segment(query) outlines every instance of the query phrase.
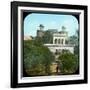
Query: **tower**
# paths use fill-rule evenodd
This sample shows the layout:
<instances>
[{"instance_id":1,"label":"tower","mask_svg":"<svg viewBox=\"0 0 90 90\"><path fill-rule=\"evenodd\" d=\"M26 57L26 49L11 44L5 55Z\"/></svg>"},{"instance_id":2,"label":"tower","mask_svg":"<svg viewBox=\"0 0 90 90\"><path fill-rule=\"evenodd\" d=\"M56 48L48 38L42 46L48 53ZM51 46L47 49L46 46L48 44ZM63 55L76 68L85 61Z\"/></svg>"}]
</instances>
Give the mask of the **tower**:
<instances>
[{"instance_id":1,"label":"tower","mask_svg":"<svg viewBox=\"0 0 90 90\"><path fill-rule=\"evenodd\" d=\"M44 34L44 27L41 23L39 26L39 30L37 30L37 35L38 37L42 37Z\"/></svg>"},{"instance_id":2,"label":"tower","mask_svg":"<svg viewBox=\"0 0 90 90\"><path fill-rule=\"evenodd\" d=\"M39 26L40 30L44 30L44 27L41 23Z\"/></svg>"}]
</instances>

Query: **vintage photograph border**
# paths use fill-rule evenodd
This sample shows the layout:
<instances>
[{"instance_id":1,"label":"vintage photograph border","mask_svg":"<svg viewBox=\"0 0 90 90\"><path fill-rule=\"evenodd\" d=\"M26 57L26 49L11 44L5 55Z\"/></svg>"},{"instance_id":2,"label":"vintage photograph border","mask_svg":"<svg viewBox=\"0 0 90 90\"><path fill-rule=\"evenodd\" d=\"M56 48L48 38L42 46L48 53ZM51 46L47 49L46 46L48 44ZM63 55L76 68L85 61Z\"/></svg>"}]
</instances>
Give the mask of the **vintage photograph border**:
<instances>
[{"instance_id":1,"label":"vintage photograph border","mask_svg":"<svg viewBox=\"0 0 90 90\"><path fill-rule=\"evenodd\" d=\"M11 2L11 86L12 88L21 87L29 87L40 86L44 86L59 85L74 84L87 83L87 6L78 5L74 5L58 4L43 3L27 2L19 2L13 1L15 2ZM58 8L65 9L69 10L67 9L72 9L83 10L84 12L84 33L83 31L84 35L84 79L82 80L78 79L80 80L73 80L57 81L51 81L39 82L35 82L19 83L18 80L18 42L19 44L18 39L18 8L19 6L26 7L35 7L39 8L37 7L41 8L39 7L46 8L53 8L57 9Z\"/></svg>"}]
</instances>

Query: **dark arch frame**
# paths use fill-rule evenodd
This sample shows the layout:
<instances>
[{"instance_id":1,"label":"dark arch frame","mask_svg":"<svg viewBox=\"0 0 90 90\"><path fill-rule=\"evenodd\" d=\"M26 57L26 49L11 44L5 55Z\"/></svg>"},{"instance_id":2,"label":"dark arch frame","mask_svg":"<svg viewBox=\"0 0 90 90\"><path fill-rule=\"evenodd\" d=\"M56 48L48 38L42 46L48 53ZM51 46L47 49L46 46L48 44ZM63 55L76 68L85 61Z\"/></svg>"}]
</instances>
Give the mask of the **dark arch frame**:
<instances>
[{"instance_id":1,"label":"dark arch frame","mask_svg":"<svg viewBox=\"0 0 90 90\"><path fill-rule=\"evenodd\" d=\"M58 43L58 39L57 39L54 40L56 45Z\"/></svg>"}]
</instances>

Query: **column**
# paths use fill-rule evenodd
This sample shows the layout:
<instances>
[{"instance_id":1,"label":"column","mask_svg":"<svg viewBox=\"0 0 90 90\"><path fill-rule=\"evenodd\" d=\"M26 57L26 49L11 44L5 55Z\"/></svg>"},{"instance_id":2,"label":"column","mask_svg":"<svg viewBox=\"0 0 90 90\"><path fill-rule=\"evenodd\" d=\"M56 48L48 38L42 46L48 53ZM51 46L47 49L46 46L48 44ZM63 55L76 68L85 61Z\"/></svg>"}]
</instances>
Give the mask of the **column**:
<instances>
[{"instance_id":1,"label":"column","mask_svg":"<svg viewBox=\"0 0 90 90\"><path fill-rule=\"evenodd\" d=\"M63 39L63 45L65 45L65 39Z\"/></svg>"}]
</instances>

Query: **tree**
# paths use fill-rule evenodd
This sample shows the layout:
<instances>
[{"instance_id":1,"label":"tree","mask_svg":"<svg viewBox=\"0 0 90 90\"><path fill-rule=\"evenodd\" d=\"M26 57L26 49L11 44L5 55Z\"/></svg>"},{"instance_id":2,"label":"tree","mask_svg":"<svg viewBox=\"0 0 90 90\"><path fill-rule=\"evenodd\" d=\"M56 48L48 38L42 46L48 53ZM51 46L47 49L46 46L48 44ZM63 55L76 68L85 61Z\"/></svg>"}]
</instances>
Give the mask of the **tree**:
<instances>
[{"instance_id":1,"label":"tree","mask_svg":"<svg viewBox=\"0 0 90 90\"><path fill-rule=\"evenodd\" d=\"M74 52L76 55L79 55L79 30L76 30L76 31L75 35L69 37L69 44L74 44L75 45Z\"/></svg>"},{"instance_id":2,"label":"tree","mask_svg":"<svg viewBox=\"0 0 90 90\"><path fill-rule=\"evenodd\" d=\"M72 36L70 36L69 39L69 44L72 44L77 45L78 44L78 40L76 36L74 35Z\"/></svg>"},{"instance_id":3,"label":"tree","mask_svg":"<svg viewBox=\"0 0 90 90\"><path fill-rule=\"evenodd\" d=\"M71 74L76 72L78 68L78 60L77 56L69 52L65 52L65 53L60 54L58 60L59 58L60 64L60 69L62 74Z\"/></svg>"},{"instance_id":4,"label":"tree","mask_svg":"<svg viewBox=\"0 0 90 90\"><path fill-rule=\"evenodd\" d=\"M49 50L48 48L44 46L40 43L37 42L37 40L33 40L31 41L24 41L24 67L26 73L28 74L26 75L33 76L37 75L35 76L40 75L48 75L50 72L50 66L54 60L54 56L53 55Z\"/></svg>"}]
</instances>

